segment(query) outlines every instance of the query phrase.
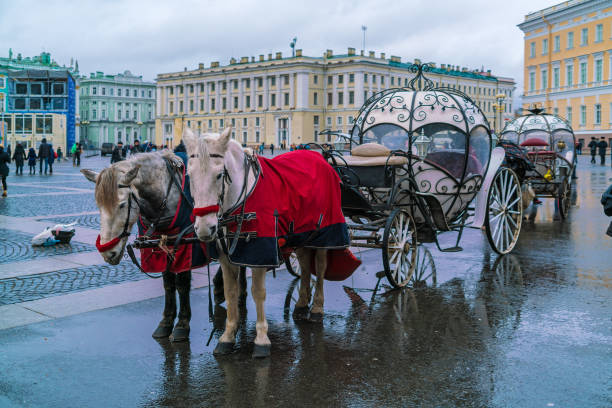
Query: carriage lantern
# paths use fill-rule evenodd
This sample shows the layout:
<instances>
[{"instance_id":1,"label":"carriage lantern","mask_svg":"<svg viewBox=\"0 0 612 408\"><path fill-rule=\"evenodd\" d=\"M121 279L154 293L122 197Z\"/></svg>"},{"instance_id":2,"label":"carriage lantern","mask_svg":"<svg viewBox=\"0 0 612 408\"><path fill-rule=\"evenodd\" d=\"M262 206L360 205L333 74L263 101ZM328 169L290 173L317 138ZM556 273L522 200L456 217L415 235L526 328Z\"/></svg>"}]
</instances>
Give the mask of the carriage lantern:
<instances>
[{"instance_id":1,"label":"carriage lantern","mask_svg":"<svg viewBox=\"0 0 612 408\"><path fill-rule=\"evenodd\" d=\"M557 143L557 147L559 151L564 151L566 147L566 143L562 140L559 140Z\"/></svg>"},{"instance_id":2,"label":"carriage lantern","mask_svg":"<svg viewBox=\"0 0 612 408\"><path fill-rule=\"evenodd\" d=\"M421 130L420 135L418 135L413 143L416 148L418 157L423 161L427 155L431 141L432 139L426 136L422 127Z\"/></svg>"}]
</instances>

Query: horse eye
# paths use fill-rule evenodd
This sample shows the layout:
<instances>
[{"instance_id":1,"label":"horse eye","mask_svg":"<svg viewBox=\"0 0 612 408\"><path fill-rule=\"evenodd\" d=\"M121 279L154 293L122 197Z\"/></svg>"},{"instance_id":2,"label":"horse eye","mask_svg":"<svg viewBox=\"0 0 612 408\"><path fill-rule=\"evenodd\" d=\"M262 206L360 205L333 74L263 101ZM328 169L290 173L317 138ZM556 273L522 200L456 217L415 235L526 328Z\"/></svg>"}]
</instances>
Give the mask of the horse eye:
<instances>
[{"instance_id":1,"label":"horse eye","mask_svg":"<svg viewBox=\"0 0 612 408\"><path fill-rule=\"evenodd\" d=\"M126 203L125 202L121 202L123 203L120 203L119 208L121 209L125 207Z\"/></svg>"},{"instance_id":2,"label":"horse eye","mask_svg":"<svg viewBox=\"0 0 612 408\"><path fill-rule=\"evenodd\" d=\"M193 154L188 157L192 158L196 158L198 156L195 154Z\"/></svg>"},{"instance_id":3,"label":"horse eye","mask_svg":"<svg viewBox=\"0 0 612 408\"><path fill-rule=\"evenodd\" d=\"M221 178L223 175L223 173L219 173L221 174L218 174L216 178L217 180L221 179Z\"/></svg>"}]
</instances>

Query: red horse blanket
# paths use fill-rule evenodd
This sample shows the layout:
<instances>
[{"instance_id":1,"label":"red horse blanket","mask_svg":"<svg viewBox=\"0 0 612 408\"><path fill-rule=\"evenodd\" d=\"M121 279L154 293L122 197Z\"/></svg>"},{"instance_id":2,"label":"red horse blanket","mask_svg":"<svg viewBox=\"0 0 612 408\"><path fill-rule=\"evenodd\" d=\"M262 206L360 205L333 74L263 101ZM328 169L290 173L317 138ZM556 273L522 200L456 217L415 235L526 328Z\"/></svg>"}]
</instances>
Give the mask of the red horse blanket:
<instances>
[{"instance_id":1,"label":"red horse blanket","mask_svg":"<svg viewBox=\"0 0 612 408\"><path fill-rule=\"evenodd\" d=\"M234 252L229 258L232 263L241 265L259 267L276 267L283 263L283 252L297 247L320 248L346 248L349 244L349 236L341 206L340 178L320 153L306 150L299 150L280 155L272 159L257 157L261 171L254 190L247 198L244 211L250 217L242 223L241 236ZM237 223L233 221L227 225L229 233L236 231ZM237 208L231 215L239 215L242 208ZM249 233L248 238L242 234Z\"/></svg>"}]
</instances>

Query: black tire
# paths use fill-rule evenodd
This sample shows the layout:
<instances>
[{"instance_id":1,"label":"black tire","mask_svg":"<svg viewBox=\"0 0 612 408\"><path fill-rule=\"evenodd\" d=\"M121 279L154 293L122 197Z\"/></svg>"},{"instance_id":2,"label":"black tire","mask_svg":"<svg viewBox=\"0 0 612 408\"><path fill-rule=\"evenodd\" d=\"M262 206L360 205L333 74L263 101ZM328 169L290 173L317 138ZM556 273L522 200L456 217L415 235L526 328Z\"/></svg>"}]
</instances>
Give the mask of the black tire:
<instances>
[{"instance_id":1,"label":"black tire","mask_svg":"<svg viewBox=\"0 0 612 408\"><path fill-rule=\"evenodd\" d=\"M522 196L522 192L518 177L514 171L508 168L502 167L498 171L494 178L490 188L487 200L487 211L485 221L485 231L491 248L498 254L506 254L511 252L519 238L523 215Z\"/></svg>"},{"instance_id":2,"label":"black tire","mask_svg":"<svg viewBox=\"0 0 612 408\"><path fill-rule=\"evenodd\" d=\"M410 214L404 210L396 208L388 216L383 235L382 250L383 265L385 274L390 284L395 288L402 288L409 284L416 267L417 249L418 242L415 222ZM399 246L394 245L398 240L402 241Z\"/></svg>"}]
</instances>

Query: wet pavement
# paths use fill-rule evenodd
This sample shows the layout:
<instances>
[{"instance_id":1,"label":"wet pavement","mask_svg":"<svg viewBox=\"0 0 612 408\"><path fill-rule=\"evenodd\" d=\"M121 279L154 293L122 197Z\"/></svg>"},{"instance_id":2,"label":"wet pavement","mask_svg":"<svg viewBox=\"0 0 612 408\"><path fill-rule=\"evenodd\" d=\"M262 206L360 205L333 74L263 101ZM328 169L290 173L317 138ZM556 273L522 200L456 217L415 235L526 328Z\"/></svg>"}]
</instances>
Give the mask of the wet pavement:
<instances>
[{"instance_id":1,"label":"wet pavement","mask_svg":"<svg viewBox=\"0 0 612 408\"><path fill-rule=\"evenodd\" d=\"M463 252L444 254L428 246L422 246L423 268L435 274L437 284L421 289L393 291L375 276L381 268L380 252L373 250L360 252L364 265L346 282L325 282L325 316L323 325L293 322L290 312L297 297L297 284L284 269L268 276L266 306L273 357L262 361L250 359L255 331L255 311L250 295L243 313L236 353L219 359L211 354L223 325L224 309L219 306L210 321L207 287L192 291L191 342L181 344L155 340L150 337L162 315L163 297L36 323L0 330L0 406L99 407L284 406L561 407L612 407L612 279L610 261L612 240L604 234L610 220L603 215L599 198L612 179L612 168L590 165L581 157L574 203L568 221L553 221L553 201L545 199L533 222L525 222L518 245L511 255L499 257L490 250L484 233L469 229L462 240ZM76 211L88 211L88 200Z\"/></svg>"}]
</instances>

